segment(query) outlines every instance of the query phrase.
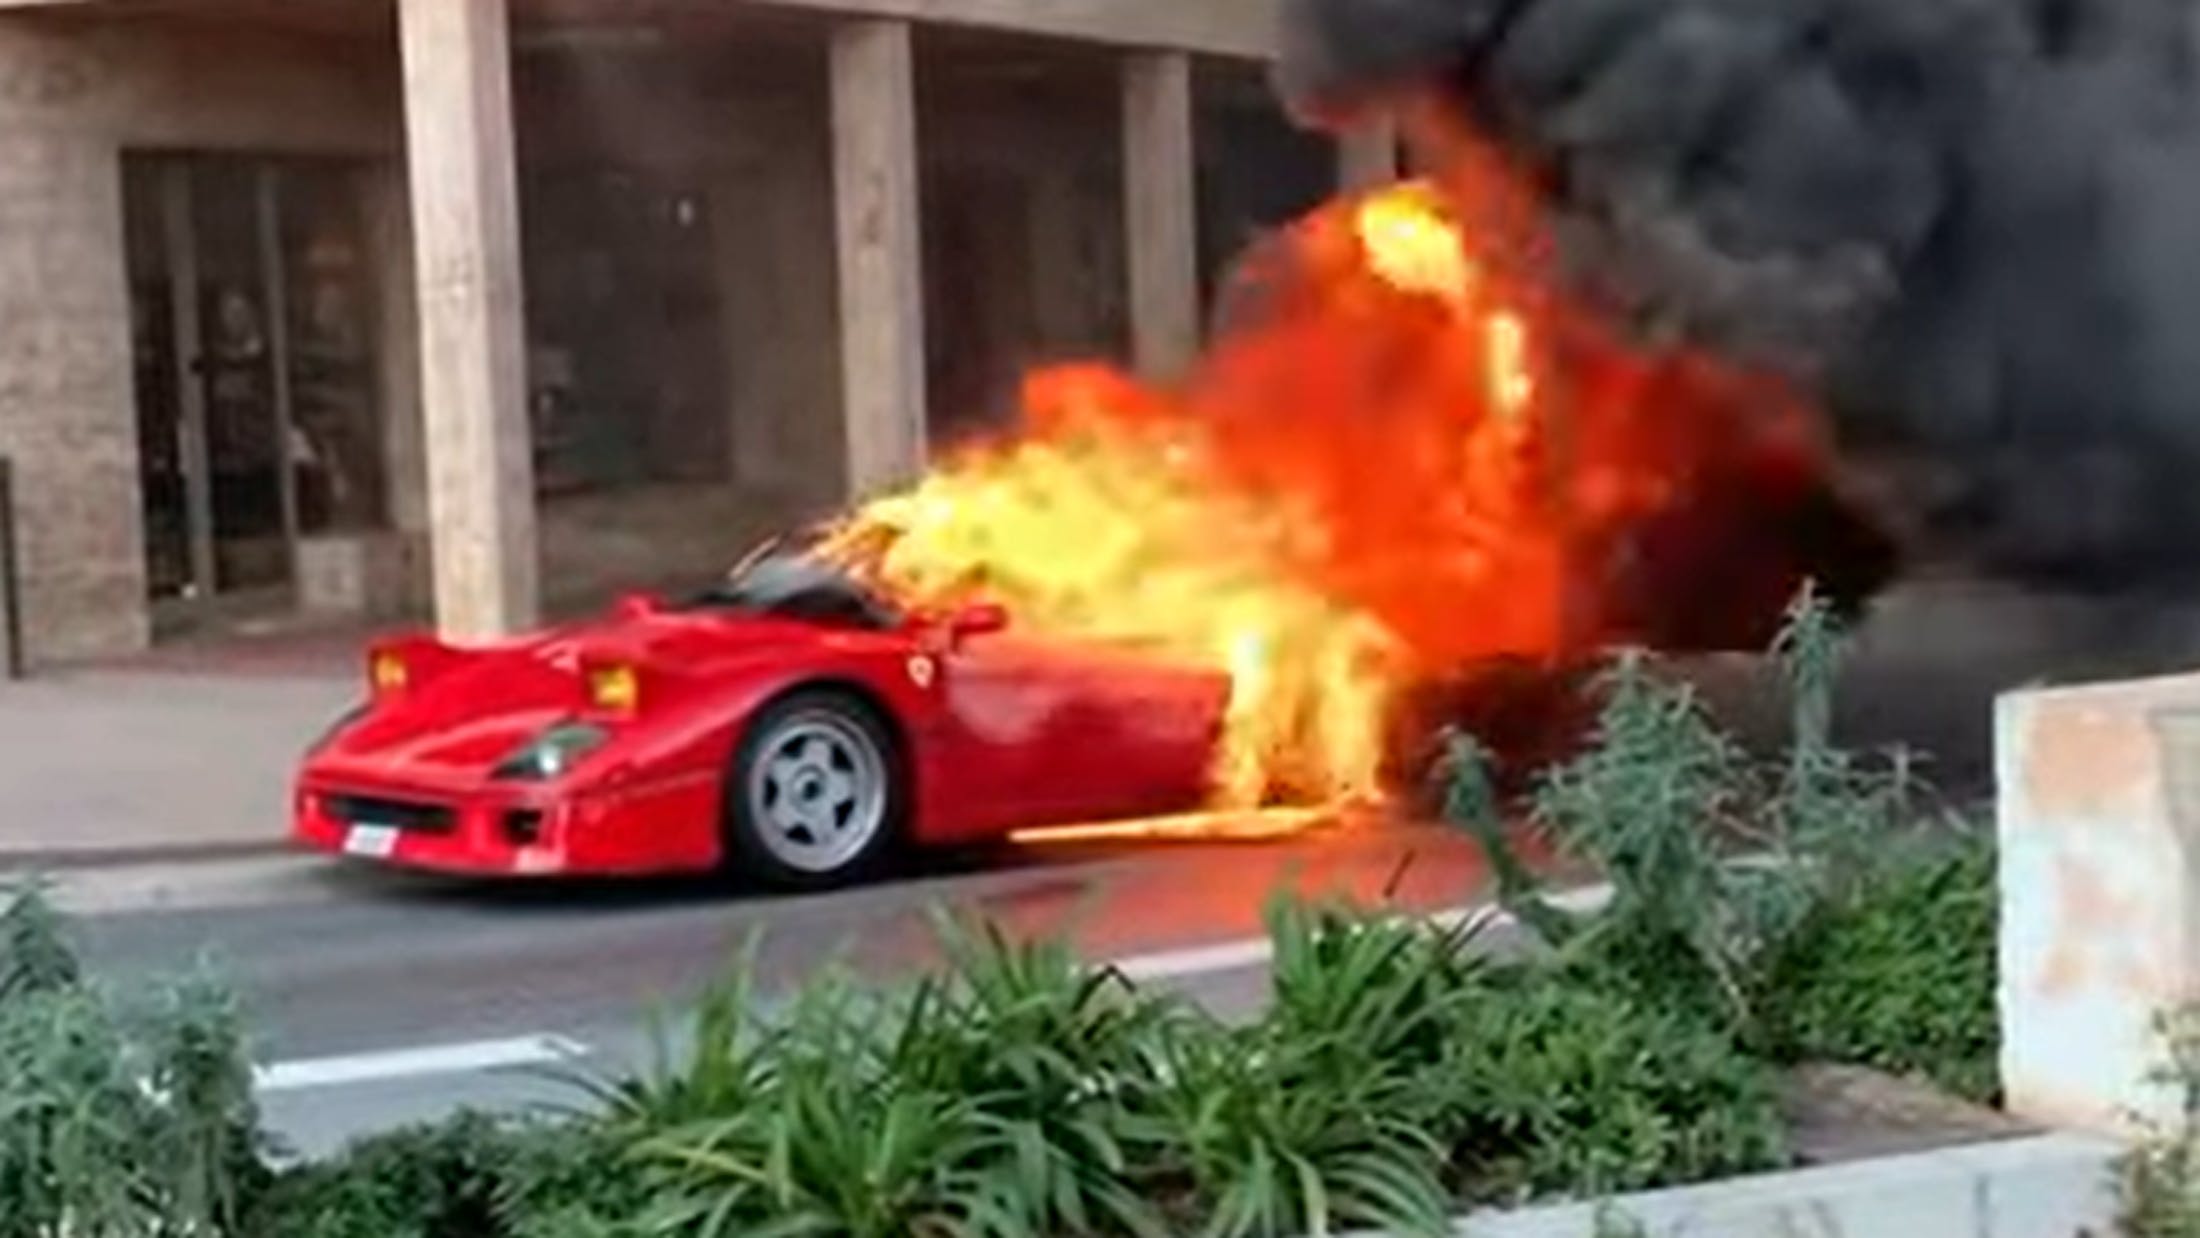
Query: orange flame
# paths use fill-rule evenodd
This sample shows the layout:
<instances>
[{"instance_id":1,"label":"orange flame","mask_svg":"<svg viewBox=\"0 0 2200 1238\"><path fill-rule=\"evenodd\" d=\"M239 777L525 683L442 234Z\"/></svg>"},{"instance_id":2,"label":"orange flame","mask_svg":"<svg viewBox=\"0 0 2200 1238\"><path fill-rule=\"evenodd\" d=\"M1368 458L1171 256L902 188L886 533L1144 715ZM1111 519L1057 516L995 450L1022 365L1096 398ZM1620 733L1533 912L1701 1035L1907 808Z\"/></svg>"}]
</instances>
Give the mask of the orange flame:
<instances>
[{"instance_id":1,"label":"orange flame","mask_svg":"<svg viewBox=\"0 0 2200 1238\"><path fill-rule=\"evenodd\" d=\"M942 606L980 596L1007 605L1023 629L1075 641L1120 642L1229 672L1233 693L1213 780L1215 807L1372 798L1383 789L1386 725L1402 690L1417 680L1494 656L1554 656L1608 631L1594 574L1619 536L1753 436L1766 410L1794 412L1780 395L1691 356L1649 356L1553 291L1533 197L1497 161L1467 149L1443 182L1409 182L1327 205L1295 224L1251 270L1257 316L1226 329L1187 383L1164 391L1102 366L1057 366L1028 376L1018 432L953 456L908 490L866 503L831 530L826 549L911 605Z\"/></svg>"}]
</instances>

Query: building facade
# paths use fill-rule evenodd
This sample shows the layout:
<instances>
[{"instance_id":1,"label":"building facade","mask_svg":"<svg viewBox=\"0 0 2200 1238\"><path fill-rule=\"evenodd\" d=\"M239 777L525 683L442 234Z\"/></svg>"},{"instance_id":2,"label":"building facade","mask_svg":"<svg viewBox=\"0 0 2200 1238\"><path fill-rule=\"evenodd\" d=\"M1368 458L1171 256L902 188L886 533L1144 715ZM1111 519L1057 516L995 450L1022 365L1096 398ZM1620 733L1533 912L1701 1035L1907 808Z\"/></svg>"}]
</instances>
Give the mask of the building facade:
<instances>
[{"instance_id":1,"label":"building facade","mask_svg":"<svg viewBox=\"0 0 2200 1238\"><path fill-rule=\"evenodd\" d=\"M1290 128L1265 92L1271 0L17 0L0 0L0 452L12 469L16 609L24 658L34 668L128 653L170 635L252 623L430 614L451 637L493 636L613 590L706 579L756 537L912 476L931 449L998 423L1027 364L1069 357L1124 357L1164 375L1192 356L1218 269L1249 238L1351 181L1393 172L1396 143L1375 133L1335 146Z\"/></svg>"}]
</instances>

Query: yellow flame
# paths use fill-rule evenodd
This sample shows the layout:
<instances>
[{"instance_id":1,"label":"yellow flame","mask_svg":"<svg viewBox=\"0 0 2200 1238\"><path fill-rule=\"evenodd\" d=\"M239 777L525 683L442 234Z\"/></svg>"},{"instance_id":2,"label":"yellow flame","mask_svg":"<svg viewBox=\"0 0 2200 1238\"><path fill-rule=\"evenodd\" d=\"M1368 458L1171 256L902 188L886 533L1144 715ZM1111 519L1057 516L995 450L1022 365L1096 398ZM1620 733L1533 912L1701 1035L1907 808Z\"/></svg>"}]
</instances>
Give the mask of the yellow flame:
<instances>
[{"instance_id":1,"label":"yellow flame","mask_svg":"<svg viewBox=\"0 0 2200 1238\"><path fill-rule=\"evenodd\" d=\"M1518 314L1500 311L1491 314L1484 320L1491 405L1509 417L1517 417L1529 404L1535 394L1535 384L1528 360L1526 326Z\"/></svg>"},{"instance_id":2,"label":"yellow flame","mask_svg":"<svg viewBox=\"0 0 2200 1238\"><path fill-rule=\"evenodd\" d=\"M1021 628L1054 637L1135 647L1176 662L1228 672L1232 684L1223 742L1211 774L1216 807L1249 807L1281 789L1328 802L1377 794L1388 677L1377 670L1388 650L1379 627L1293 580L1273 557L1287 541L1293 518L1287 504L1234 502L1203 482L1198 447L1152 434L1113 429L1082 431L1061 441L1023 441L971 456L925 477L911 490L873 502L843 521L825 539L823 551L863 571L899 597L942 606L979 594L1008 606Z\"/></svg>"},{"instance_id":3,"label":"yellow flame","mask_svg":"<svg viewBox=\"0 0 2200 1238\"><path fill-rule=\"evenodd\" d=\"M1409 182L1368 197L1359 207L1354 220L1356 233L1376 274L1400 290L1430 294L1452 300L1464 300L1472 290L1475 271L1458 234L1442 210L1431 187Z\"/></svg>"}]
</instances>

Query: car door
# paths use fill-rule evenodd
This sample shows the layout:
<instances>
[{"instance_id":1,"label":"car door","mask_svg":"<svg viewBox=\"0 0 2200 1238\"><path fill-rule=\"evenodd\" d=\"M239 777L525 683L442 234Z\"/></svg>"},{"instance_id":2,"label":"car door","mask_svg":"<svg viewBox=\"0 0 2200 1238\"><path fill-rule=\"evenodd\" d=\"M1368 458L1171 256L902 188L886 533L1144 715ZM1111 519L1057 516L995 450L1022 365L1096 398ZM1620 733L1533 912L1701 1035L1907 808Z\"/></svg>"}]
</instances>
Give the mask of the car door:
<instances>
[{"instance_id":1,"label":"car door","mask_svg":"<svg viewBox=\"0 0 2200 1238\"><path fill-rule=\"evenodd\" d=\"M941 681L954 755L952 776L960 787L961 813L973 833L1043 824L1091 821L1195 807L1202 790L1226 686L1217 676L1177 668L1134 651L1051 643L1011 632L969 638L942 657Z\"/></svg>"}]
</instances>

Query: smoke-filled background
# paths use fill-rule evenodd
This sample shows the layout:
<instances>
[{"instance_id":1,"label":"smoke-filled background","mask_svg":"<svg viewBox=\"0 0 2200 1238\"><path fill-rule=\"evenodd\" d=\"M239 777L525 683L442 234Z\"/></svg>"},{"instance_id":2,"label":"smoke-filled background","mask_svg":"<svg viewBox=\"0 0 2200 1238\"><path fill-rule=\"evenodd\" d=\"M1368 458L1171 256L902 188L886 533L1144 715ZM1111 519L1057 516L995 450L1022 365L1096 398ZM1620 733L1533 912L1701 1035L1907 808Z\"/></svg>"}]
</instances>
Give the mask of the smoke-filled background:
<instances>
[{"instance_id":1,"label":"smoke-filled background","mask_svg":"<svg viewBox=\"0 0 2200 1238\"><path fill-rule=\"evenodd\" d=\"M1290 0L1279 90L1300 114L1330 118L1434 84L1452 108L1520 154L1550 188L1573 276L1643 325L1797 373L1834 413L1846 454L1920 557L2056 588L2183 591L2200 580L2193 472L2200 450L2200 10L2189 0L1408 0Z\"/></svg>"}]
</instances>

